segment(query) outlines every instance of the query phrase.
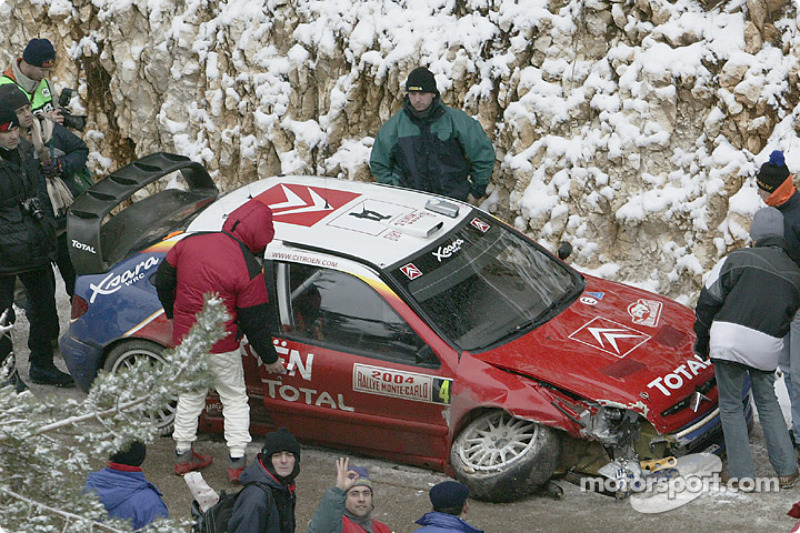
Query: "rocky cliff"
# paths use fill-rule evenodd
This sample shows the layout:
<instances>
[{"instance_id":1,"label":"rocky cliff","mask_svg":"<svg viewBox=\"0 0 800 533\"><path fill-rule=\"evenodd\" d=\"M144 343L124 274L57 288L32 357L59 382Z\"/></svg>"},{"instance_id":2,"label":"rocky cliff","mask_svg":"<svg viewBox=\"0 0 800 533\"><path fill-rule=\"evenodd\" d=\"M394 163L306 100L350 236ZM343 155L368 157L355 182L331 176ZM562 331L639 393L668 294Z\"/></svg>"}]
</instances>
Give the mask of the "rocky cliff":
<instances>
[{"instance_id":1,"label":"rocky cliff","mask_svg":"<svg viewBox=\"0 0 800 533\"><path fill-rule=\"evenodd\" d=\"M19 55L30 37L47 37L55 44L59 60L52 76L56 86L76 88L91 123L83 138L91 145L93 170L101 176L139 156L155 151L175 151L206 163L225 189L277 173L315 173L369 181L368 159L372 139L383 121L400 108L406 74L421 63L435 72L443 100L480 120L498 150L491 196L484 206L553 249L564 239L573 242L575 266L610 278L626 280L689 302L698 291L701 274L724 253L743 244L750 217L758 206L752 176L772 148L785 149L790 169L800 168L797 120L800 41L795 4L786 0L691 1L687 0L408 0L399 2L335 0L3 0L0 11L7 21L0 30L0 48L6 65Z\"/></svg>"}]
</instances>

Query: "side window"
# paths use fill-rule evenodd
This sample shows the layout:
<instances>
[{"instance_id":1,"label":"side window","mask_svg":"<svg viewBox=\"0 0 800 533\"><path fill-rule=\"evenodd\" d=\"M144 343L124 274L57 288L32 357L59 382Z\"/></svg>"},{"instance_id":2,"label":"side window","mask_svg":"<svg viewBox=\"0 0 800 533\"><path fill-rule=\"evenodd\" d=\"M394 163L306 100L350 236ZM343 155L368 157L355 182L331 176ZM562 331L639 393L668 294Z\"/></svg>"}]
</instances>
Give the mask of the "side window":
<instances>
[{"instance_id":1,"label":"side window","mask_svg":"<svg viewBox=\"0 0 800 533\"><path fill-rule=\"evenodd\" d=\"M284 277L283 285L288 293L287 304L281 307L283 329L286 333L314 344L328 345L334 349L413 365L424 343L413 330L378 293L367 284L354 276L338 271L298 264L284 264L277 271L278 277Z\"/></svg>"}]
</instances>

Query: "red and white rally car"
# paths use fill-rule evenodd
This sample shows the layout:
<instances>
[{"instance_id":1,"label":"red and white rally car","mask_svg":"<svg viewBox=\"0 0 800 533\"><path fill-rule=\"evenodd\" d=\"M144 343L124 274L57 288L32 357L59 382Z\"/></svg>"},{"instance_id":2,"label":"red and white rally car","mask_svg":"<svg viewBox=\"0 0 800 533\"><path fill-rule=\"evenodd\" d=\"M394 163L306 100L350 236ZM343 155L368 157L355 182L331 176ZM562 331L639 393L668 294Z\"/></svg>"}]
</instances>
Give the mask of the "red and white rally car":
<instances>
[{"instance_id":1,"label":"red and white rally car","mask_svg":"<svg viewBox=\"0 0 800 533\"><path fill-rule=\"evenodd\" d=\"M623 284L582 275L523 234L489 214L470 205L424 193L375 184L305 176L271 177L220 196L202 165L182 157L159 152L112 173L75 202L68 219L72 258L79 273L70 330L61 338L61 350L78 385L87 390L101 367L112 371L136 357L156 358L170 343L171 331L150 280L169 248L187 233L220 230L226 215L251 197L272 207L276 238L266 249L263 265L278 327L271 334L290 372L281 378L263 371L258 358L245 348L244 365L251 402L252 432L258 434L286 425L300 440L448 472L469 486L475 497L496 501L512 500L541 488L552 476L569 473L596 475L602 467L704 450L721 439L713 365L693 354L693 311L669 299ZM201 420L201 429L222 432L221 405L213 395ZM163 180L184 185L154 193L121 210L145 185Z\"/></svg>"}]
</instances>

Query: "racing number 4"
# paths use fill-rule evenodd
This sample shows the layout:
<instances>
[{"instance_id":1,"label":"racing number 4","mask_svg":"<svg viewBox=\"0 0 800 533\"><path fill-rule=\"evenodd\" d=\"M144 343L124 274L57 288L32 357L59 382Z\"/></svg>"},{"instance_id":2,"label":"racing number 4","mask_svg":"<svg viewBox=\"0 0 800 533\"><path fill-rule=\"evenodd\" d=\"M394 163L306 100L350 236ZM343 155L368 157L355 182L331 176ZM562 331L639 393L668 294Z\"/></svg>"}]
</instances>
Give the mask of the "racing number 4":
<instances>
[{"instance_id":1,"label":"racing number 4","mask_svg":"<svg viewBox=\"0 0 800 533\"><path fill-rule=\"evenodd\" d=\"M450 401L450 380L444 380L439 390L438 396L442 403L448 404Z\"/></svg>"}]
</instances>

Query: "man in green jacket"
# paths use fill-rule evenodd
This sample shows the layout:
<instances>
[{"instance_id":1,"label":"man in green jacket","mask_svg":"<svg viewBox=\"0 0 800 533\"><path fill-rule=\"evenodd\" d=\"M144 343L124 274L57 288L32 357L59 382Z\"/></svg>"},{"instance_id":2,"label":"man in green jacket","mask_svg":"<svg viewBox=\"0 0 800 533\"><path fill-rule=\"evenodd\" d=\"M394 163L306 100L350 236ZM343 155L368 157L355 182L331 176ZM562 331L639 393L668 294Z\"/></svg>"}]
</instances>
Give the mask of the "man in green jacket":
<instances>
[{"instance_id":1,"label":"man in green jacket","mask_svg":"<svg viewBox=\"0 0 800 533\"><path fill-rule=\"evenodd\" d=\"M64 118L59 108L54 103L53 89L47 78L55 64L56 57L55 50L51 42L45 38L34 38L28 43L21 58L16 59L12 64L0 77L0 84L7 84L14 83L22 89L30 102L33 114L44 115L63 126Z\"/></svg>"},{"instance_id":2,"label":"man in green jacket","mask_svg":"<svg viewBox=\"0 0 800 533\"><path fill-rule=\"evenodd\" d=\"M383 125L376 136L370 156L370 169L378 182L439 194L460 200L473 201L484 196L493 170L495 154L492 144L479 122L460 111L442 104L433 74L426 68L420 67L411 72L406 83L407 94L402 108Z\"/></svg>"},{"instance_id":3,"label":"man in green jacket","mask_svg":"<svg viewBox=\"0 0 800 533\"><path fill-rule=\"evenodd\" d=\"M306 533L390 533L391 531L386 525L372 517L373 507L373 486L366 467L357 466L349 467L349 458L340 458L336 460L337 470L337 485L327 490L307 528Z\"/></svg>"}]
</instances>

